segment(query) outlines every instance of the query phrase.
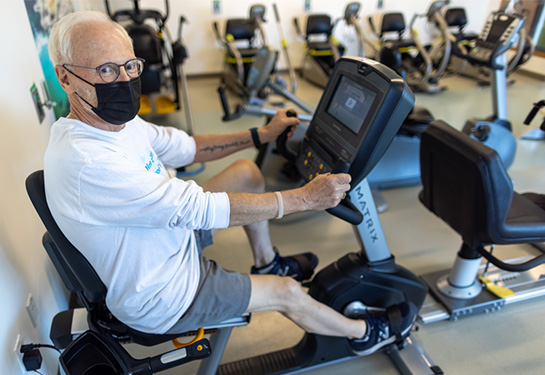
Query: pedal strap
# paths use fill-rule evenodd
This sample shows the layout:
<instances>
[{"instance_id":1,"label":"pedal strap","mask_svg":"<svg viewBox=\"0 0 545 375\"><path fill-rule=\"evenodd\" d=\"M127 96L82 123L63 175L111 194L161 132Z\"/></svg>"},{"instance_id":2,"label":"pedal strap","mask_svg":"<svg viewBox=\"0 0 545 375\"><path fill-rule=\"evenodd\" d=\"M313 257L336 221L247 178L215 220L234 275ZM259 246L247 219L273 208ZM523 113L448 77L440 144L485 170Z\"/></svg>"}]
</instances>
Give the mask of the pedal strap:
<instances>
[{"instance_id":1,"label":"pedal strap","mask_svg":"<svg viewBox=\"0 0 545 375\"><path fill-rule=\"evenodd\" d=\"M303 275L303 279L308 279L313 275L314 271L311 263L307 256L303 254L299 254L290 256L291 257L297 262Z\"/></svg>"},{"instance_id":2,"label":"pedal strap","mask_svg":"<svg viewBox=\"0 0 545 375\"><path fill-rule=\"evenodd\" d=\"M394 306L389 306L386 311L392 332L393 333L399 338L399 336L402 330L401 321L402 323L402 315L400 310L398 306L396 305L392 305Z\"/></svg>"}]
</instances>

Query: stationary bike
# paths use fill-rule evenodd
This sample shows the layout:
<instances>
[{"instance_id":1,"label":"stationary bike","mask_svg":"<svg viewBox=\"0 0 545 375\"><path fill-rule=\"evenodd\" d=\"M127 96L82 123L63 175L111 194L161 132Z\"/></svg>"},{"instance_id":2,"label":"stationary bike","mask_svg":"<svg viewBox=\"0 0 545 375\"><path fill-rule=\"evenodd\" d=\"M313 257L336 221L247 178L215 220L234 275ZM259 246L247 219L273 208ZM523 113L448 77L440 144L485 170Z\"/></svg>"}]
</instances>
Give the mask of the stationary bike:
<instances>
[{"instance_id":1,"label":"stationary bike","mask_svg":"<svg viewBox=\"0 0 545 375\"><path fill-rule=\"evenodd\" d=\"M506 76L508 77L515 71L529 60L535 51L535 44L531 36L527 31L526 27L522 27L516 34L515 41L510 49L510 56L506 61ZM460 74L466 77L473 79L477 81L478 86L487 86L491 85L494 79L492 70L486 65L476 65L468 64L463 66ZM528 13L523 7L524 1L514 0L502 1L503 6L498 11L509 14L517 13L523 15ZM455 64L459 64L460 58L454 57ZM508 84L512 84L514 80L508 80Z\"/></svg>"},{"instance_id":2,"label":"stationary bike","mask_svg":"<svg viewBox=\"0 0 545 375\"><path fill-rule=\"evenodd\" d=\"M523 27L525 20L523 15L510 12L507 6L489 15L481 33L476 40L473 48L466 52L465 48L456 46L453 50L455 54L465 59L472 65L490 68L492 74L491 87L493 114L485 119L469 118L463 128L463 132L480 141L498 152L506 168L510 167L513 163L516 151L516 141L511 131L512 127L507 114L507 72L508 66L506 54L509 49L514 46Z\"/></svg>"},{"instance_id":3,"label":"stationary bike","mask_svg":"<svg viewBox=\"0 0 545 375\"><path fill-rule=\"evenodd\" d=\"M309 295L350 317L369 309L381 308L408 300L421 307L428 290L414 274L397 264L388 249L366 176L382 156L414 103L414 97L405 82L390 69L372 60L352 57L340 59L336 64L302 144L300 151L296 153L286 146L287 132L283 133L276 143L281 154L294 162L303 178L307 181L322 173L349 173L352 178L352 187L347 196L339 205L328 212L354 225L362 247L359 252L348 254L318 273L309 284ZM202 363L198 374L286 374L356 356L346 338L331 337L307 333L298 344L291 348L229 363L218 365L222 354L216 343L226 344L228 335L211 337L212 355ZM442 374L413 338L408 339L388 346L386 351L403 374Z\"/></svg>"}]
</instances>

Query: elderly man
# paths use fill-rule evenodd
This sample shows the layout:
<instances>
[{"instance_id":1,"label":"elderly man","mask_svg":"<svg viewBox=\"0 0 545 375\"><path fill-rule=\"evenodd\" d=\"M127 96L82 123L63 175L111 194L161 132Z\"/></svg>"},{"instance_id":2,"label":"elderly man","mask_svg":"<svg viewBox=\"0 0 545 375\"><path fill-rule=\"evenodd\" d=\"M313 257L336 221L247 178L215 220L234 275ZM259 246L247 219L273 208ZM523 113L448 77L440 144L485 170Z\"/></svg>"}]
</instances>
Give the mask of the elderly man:
<instances>
[{"instance_id":1,"label":"elderly man","mask_svg":"<svg viewBox=\"0 0 545 375\"><path fill-rule=\"evenodd\" d=\"M327 335L348 337L358 353L367 354L408 334L415 318L415 307L410 304L400 304L384 312L355 319L348 318L311 298L293 278L278 275L292 275L299 279L304 278L301 262L306 258L313 268L317 265L315 256L309 253L295 257L280 257L273 249L269 236L267 220L300 211L325 209L337 205L349 187L350 176L346 174L321 175L303 187L287 191L266 193L260 171L252 161L238 161L202 185L169 177L167 168L218 159L259 142L273 142L287 127L299 124L297 119L288 117L282 109L263 129L230 134L189 136L181 130L157 126L139 118L140 80L143 63L134 53L130 38L124 29L101 13L85 11L69 15L60 20L51 31L50 54L59 82L70 98L70 114L53 124L50 141L45 157L45 184L48 203L56 221L67 237L91 263L108 289L106 303L116 317L133 328L150 333L176 333L215 323L243 313L267 310L279 311L307 331ZM250 275L226 271L202 255L200 250L210 242L209 229L244 226L254 255L255 264Z\"/></svg>"}]
</instances>

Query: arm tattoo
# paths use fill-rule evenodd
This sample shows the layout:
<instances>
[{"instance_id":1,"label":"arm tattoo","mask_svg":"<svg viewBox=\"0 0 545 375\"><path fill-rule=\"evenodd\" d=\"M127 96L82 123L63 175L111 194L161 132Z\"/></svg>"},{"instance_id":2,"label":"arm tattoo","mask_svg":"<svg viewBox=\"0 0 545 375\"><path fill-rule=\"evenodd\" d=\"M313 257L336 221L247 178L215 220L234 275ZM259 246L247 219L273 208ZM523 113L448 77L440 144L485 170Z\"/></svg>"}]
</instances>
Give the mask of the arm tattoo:
<instances>
[{"instance_id":1,"label":"arm tattoo","mask_svg":"<svg viewBox=\"0 0 545 375\"><path fill-rule=\"evenodd\" d=\"M250 144L250 143L249 139L248 141L234 141L234 142L222 145L218 145L208 146L201 149L198 151L203 152L207 151L211 153L212 153L219 150L222 151L229 148L242 146Z\"/></svg>"}]
</instances>

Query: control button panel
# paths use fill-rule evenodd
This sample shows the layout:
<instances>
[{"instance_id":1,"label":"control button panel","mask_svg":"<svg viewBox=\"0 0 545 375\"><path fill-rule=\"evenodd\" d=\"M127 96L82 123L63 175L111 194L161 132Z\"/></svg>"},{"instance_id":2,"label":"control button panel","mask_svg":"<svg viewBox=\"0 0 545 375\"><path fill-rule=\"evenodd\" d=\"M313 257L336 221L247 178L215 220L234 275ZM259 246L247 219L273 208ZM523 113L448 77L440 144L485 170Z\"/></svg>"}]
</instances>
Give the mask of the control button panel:
<instances>
[{"instance_id":1,"label":"control button panel","mask_svg":"<svg viewBox=\"0 0 545 375\"><path fill-rule=\"evenodd\" d=\"M297 161L297 167L299 171L306 181L309 181L321 174L328 173L332 171L332 166L324 157L320 156L318 151L311 148L306 145L302 151Z\"/></svg>"}]
</instances>

